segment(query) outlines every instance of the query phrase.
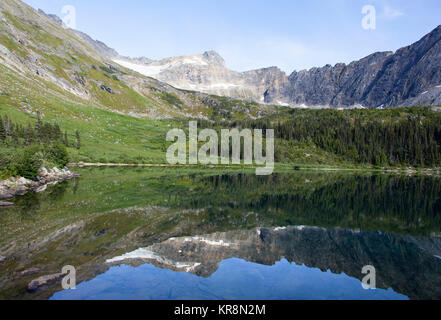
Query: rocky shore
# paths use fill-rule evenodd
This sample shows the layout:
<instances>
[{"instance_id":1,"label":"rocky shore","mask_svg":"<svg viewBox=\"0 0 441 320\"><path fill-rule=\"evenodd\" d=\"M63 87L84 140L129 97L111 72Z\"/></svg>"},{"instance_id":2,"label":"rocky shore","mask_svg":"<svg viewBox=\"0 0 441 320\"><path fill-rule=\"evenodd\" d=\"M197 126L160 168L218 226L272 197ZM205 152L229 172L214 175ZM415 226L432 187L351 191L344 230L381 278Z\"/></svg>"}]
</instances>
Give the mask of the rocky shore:
<instances>
[{"instance_id":1,"label":"rocky shore","mask_svg":"<svg viewBox=\"0 0 441 320\"><path fill-rule=\"evenodd\" d=\"M17 196L23 195L30 191L39 192L46 190L47 186L55 183L64 181L69 180L78 175L65 168L61 170L55 167L55 168L48 170L45 168L41 168L39 172L39 176L34 180L30 180L22 177L12 177L7 180L0 181L0 207L5 206L11 206L14 204L4 200L9 200Z\"/></svg>"}]
</instances>

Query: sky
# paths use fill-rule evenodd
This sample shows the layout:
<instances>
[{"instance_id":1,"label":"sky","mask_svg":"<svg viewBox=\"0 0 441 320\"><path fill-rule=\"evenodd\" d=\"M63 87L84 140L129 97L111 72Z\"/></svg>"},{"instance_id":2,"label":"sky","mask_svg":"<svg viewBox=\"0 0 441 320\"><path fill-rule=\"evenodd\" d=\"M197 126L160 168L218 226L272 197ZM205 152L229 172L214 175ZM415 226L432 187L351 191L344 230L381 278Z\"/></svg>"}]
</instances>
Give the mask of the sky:
<instances>
[{"instance_id":1,"label":"sky","mask_svg":"<svg viewBox=\"0 0 441 320\"><path fill-rule=\"evenodd\" d=\"M394 51L415 42L441 24L441 1L436 0L260 0L78 0L24 0L28 5L66 18L62 10L66 5L74 6L76 28L105 43L116 50L122 55L134 57L143 56L156 60L174 56L198 54L210 50L215 50L225 59L228 67L237 71L243 71L272 66L278 66L287 73L341 62L348 63L378 51ZM371 9L362 12L366 5L375 8L375 27L373 23Z\"/></svg>"}]
</instances>

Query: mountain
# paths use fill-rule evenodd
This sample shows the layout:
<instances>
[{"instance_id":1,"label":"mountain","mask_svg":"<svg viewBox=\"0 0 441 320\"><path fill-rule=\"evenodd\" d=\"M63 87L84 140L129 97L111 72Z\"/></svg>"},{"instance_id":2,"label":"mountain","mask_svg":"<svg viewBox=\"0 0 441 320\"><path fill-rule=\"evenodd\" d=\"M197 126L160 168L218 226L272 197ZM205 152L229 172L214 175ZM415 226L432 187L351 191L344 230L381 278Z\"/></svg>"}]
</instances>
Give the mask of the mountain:
<instances>
[{"instance_id":1,"label":"mountain","mask_svg":"<svg viewBox=\"0 0 441 320\"><path fill-rule=\"evenodd\" d=\"M89 45L101 55L107 58L112 58L120 56L117 51L98 40L94 40L87 34L77 30L70 29L70 31L76 34L81 40ZM51 14L46 14L42 9L38 9L38 13L47 17L60 26L65 27L63 22L57 15Z\"/></svg>"},{"instance_id":2,"label":"mountain","mask_svg":"<svg viewBox=\"0 0 441 320\"><path fill-rule=\"evenodd\" d=\"M378 52L347 65L342 63L295 72L288 76L276 67L267 68L244 72L235 72L228 69L223 59L217 53L212 51L199 55L170 58L158 61L135 61L128 59L114 58L115 62L149 76L168 83L178 88L187 89L274 104L301 107L376 107L430 105L441 105L441 25L419 41L396 52Z\"/></svg>"},{"instance_id":3,"label":"mountain","mask_svg":"<svg viewBox=\"0 0 441 320\"><path fill-rule=\"evenodd\" d=\"M441 63L440 51L441 27L437 28L418 42L395 52L376 53L348 65L340 64L296 72L288 76L276 67L265 68L244 72L236 72L228 69L223 58L217 52L209 51L198 55L169 58L157 61L142 57L138 58L123 57L115 50L82 32L65 28L59 17L36 10L18 0L8 0L0 2L0 99L2 104L34 116L37 109L44 115L49 106L58 106L60 101L98 108L141 118L157 119L190 117L206 119L228 119L257 118L271 114L277 109L273 105L300 107L366 107L418 105L441 105Z\"/></svg>"},{"instance_id":4,"label":"mountain","mask_svg":"<svg viewBox=\"0 0 441 320\"><path fill-rule=\"evenodd\" d=\"M60 18L55 15L47 14L41 10L37 11L19 0L6 0L0 2L0 96L2 104L22 111L30 115L35 115L38 109L44 117L46 112L51 113L47 107L59 105L59 100L129 115L140 118L159 119L179 117L191 117L208 119L215 113L229 117L235 114L256 117L269 112L270 108L231 99L193 92L179 90L167 84L125 68L112 61L111 58L122 58L115 50L79 31L66 28ZM139 63L147 63L147 59L134 59Z\"/></svg>"},{"instance_id":5,"label":"mountain","mask_svg":"<svg viewBox=\"0 0 441 320\"><path fill-rule=\"evenodd\" d=\"M272 102L281 99L291 104L322 105L335 107L348 106L359 104L368 107L408 106L417 105L441 105L441 25L430 33L414 44L400 49L395 53L389 52L375 53L365 58L347 65L343 64L338 64L333 67L329 65L322 68L314 68L307 71L293 72L283 86L269 89L265 98L265 102Z\"/></svg>"},{"instance_id":6,"label":"mountain","mask_svg":"<svg viewBox=\"0 0 441 320\"><path fill-rule=\"evenodd\" d=\"M216 51L209 51L202 54L197 55L168 58L158 61L149 61L144 58L133 59L120 57L113 58L114 62L148 76L167 83L181 89L192 90L213 94L251 100L258 102L264 102L264 93L270 87L277 87L279 84L287 81L287 76L281 70L276 67L268 68L245 72L237 72L229 70L226 66L223 58Z\"/></svg>"}]
</instances>

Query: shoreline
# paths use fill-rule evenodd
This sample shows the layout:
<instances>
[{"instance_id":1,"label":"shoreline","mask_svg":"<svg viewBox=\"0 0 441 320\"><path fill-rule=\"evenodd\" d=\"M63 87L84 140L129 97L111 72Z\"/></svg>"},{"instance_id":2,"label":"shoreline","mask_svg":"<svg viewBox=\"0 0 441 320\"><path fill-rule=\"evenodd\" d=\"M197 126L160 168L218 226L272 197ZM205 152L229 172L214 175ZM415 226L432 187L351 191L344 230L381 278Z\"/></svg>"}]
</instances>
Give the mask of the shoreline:
<instances>
[{"instance_id":1,"label":"shoreline","mask_svg":"<svg viewBox=\"0 0 441 320\"><path fill-rule=\"evenodd\" d=\"M38 193L46 190L47 186L68 180L80 176L66 168L62 169L55 168L48 170L42 167L36 180L31 180L21 177L12 177L6 180L0 181L0 208L10 207L15 204L9 201L17 196L21 196L33 191ZM351 167L347 168L343 167L302 167L295 165L290 166L289 165L275 167L273 171L306 171L351 172L376 172L413 175L414 174L421 174L431 176L441 177L441 168L377 168ZM178 164L174 165L170 164L136 164L114 163L89 163L80 162L76 163L69 163L66 167L130 167L161 168L191 168L207 170L208 169L223 169L242 170L246 169L253 170L260 167L256 166L232 165L202 165Z\"/></svg>"},{"instance_id":2,"label":"shoreline","mask_svg":"<svg viewBox=\"0 0 441 320\"><path fill-rule=\"evenodd\" d=\"M65 168L61 170L56 167L48 171L45 167L40 169L39 174L35 180L30 180L23 177L12 177L6 180L0 181L0 207L10 207L14 205L14 203L8 201L15 197L24 195L32 191L39 193L45 191L49 185L69 180L80 175L78 175Z\"/></svg>"},{"instance_id":3,"label":"shoreline","mask_svg":"<svg viewBox=\"0 0 441 320\"><path fill-rule=\"evenodd\" d=\"M415 168L411 167L403 168L377 168L355 167L325 167L327 166L319 167L302 167L294 164L290 165L275 166L274 171L280 170L301 171L309 170L314 171L358 171L375 172L398 173L413 174L420 173L441 175L441 168ZM135 167L182 168L218 169L253 169L260 168L262 167L251 165L252 166L238 165L210 165L188 164L172 164L156 163L158 164L150 163L146 164L110 163L89 163L80 162L76 163L68 163L66 167Z\"/></svg>"}]
</instances>

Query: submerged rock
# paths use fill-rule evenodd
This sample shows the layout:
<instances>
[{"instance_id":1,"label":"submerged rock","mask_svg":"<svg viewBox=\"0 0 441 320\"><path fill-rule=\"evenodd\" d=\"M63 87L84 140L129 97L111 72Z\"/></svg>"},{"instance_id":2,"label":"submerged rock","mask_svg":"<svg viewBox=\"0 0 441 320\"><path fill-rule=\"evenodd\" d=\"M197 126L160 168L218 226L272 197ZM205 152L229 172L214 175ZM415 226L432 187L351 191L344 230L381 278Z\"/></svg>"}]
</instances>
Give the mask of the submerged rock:
<instances>
[{"instance_id":1,"label":"submerged rock","mask_svg":"<svg viewBox=\"0 0 441 320\"><path fill-rule=\"evenodd\" d=\"M0 201L0 207L5 207L12 206L15 204L11 202L6 202Z\"/></svg>"}]
</instances>

